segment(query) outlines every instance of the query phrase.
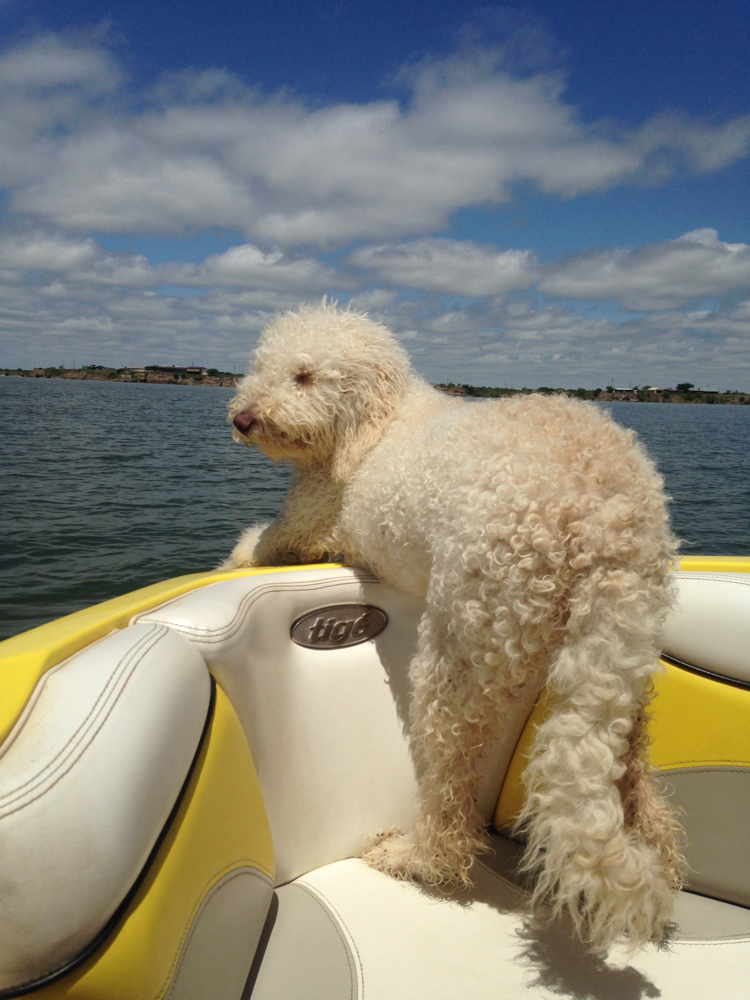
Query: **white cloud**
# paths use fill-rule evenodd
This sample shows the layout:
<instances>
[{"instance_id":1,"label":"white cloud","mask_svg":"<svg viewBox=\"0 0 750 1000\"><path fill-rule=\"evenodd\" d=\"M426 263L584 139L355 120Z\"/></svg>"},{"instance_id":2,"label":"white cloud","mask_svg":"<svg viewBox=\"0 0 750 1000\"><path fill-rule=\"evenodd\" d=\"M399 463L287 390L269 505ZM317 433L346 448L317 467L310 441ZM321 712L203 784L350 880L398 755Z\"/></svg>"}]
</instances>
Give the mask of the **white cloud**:
<instances>
[{"instance_id":1,"label":"white cloud","mask_svg":"<svg viewBox=\"0 0 750 1000\"><path fill-rule=\"evenodd\" d=\"M338 273L332 268L310 258L288 260L281 252L265 253L250 243L231 248L223 254L210 256L198 267L186 267L175 273L174 279L182 284L243 287L256 286L264 288L291 291L298 295L327 290L334 286L341 288L353 287L355 283L349 275Z\"/></svg>"},{"instance_id":2,"label":"white cloud","mask_svg":"<svg viewBox=\"0 0 750 1000\"><path fill-rule=\"evenodd\" d=\"M750 290L750 246L742 243L732 244L720 242L717 230L706 228L687 233L675 240L649 245L637 251L619 249L581 255L560 266L552 267L538 287L548 294L572 299L615 300L632 309L653 310L676 308L700 298L718 297Z\"/></svg>"},{"instance_id":3,"label":"white cloud","mask_svg":"<svg viewBox=\"0 0 750 1000\"><path fill-rule=\"evenodd\" d=\"M689 169L696 173L717 171L746 156L750 145L750 115L744 115L725 123L717 125L698 120L691 120L685 115L672 113L659 114L640 127L634 138L634 147L645 159L656 154L657 160L653 168L655 178L669 165L659 160L659 154L669 152L683 156Z\"/></svg>"},{"instance_id":4,"label":"white cloud","mask_svg":"<svg viewBox=\"0 0 750 1000\"><path fill-rule=\"evenodd\" d=\"M423 65L411 71L412 98L403 107L394 100L311 108L287 96L261 97L225 71L174 74L131 104L110 54L99 45L69 44L49 35L0 58L0 184L11 192L11 209L66 229L117 232L177 233L192 228L224 226L242 230L252 242L286 247L347 245L357 240L388 240L440 230L458 207L507 201L514 183L529 180L548 193L566 196L602 189L634 179L663 177L681 167L697 171L716 170L748 154L750 116L716 125L684 117L660 116L634 130L616 129L609 123L585 124L565 98L561 76L542 72L517 80L483 52Z\"/></svg>"},{"instance_id":5,"label":"white cloud","mask_svg":"<svg viewBox=\"0 0 750 1000\"><path fill-rule=\"evenodd\" d=\"M144 255L106 252L93 238L71 238L41 230L30 229L22 233L0 233L0 267L21 276L24 271L36 270L64 274L67 281L85 285L109 285L127 288L154 288L161 285L192 287L228 287L287 292L297 296L337 289L354 289L362 280L328 266L313 258L288 258L279 251L267 253L250 244L236 245L223 253L209 256L200 264L164 263L153 267Z\"/></svg>"},{"instance_id":6,"label":"white cloud","mask_svg":"<svg viewBox=\"0 0 750 1000\"><path fill-rule=\"evenodd\" d=\"M440 294L476 297L500 294L532 286L538 275L534 254L528 250L511 250L500 252L473 242L426 238L401 244L364 247L349 255L348 262L355 267L366 270L376 279L402 287Z\"/></svg>"},{"instance_id":7,"label":"white cloud","mask_svg":"<svg viewBox=\"0 0 750 1000\"><path fill-rule=\"evenodd\" d=\"M102 252L93 239L70 240L65 238L33 232L28 234L0 237L0 266L19 270L34 269L57 272L75 271L91 267Z\"/></svg>"},{"instance_id":8,"label":"white cloud","mask_svg":"<svg viewBox=\"0 0 750 1000\"><path fill-rule=\"evenodd\" d=\"M34 91L59 87L83 87L90 93L98 93L113 89L122 79L120 72L110 54L103 48L83 42L77 44L65 41L60 37L53 34L44 34L36 38L28 44L7 53L0 61L0 85L9 90Z\"/></svg>"}]
</instances>

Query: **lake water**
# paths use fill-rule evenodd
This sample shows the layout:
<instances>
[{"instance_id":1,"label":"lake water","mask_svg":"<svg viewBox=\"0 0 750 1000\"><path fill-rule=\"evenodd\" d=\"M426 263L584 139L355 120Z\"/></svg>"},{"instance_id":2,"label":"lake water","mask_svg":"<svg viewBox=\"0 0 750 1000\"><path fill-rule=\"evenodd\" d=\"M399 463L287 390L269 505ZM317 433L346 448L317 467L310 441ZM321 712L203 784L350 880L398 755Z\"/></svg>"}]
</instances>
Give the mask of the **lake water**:
<instances>
[{"instance_id":1,"label":"lake water","mask_svg":"<svg viewBox=\"0 0 750 1000\"><path fill-rule=\"evenodd\" d=\"M289 470L233 443L224 417L232 389L37 379L0 378L2 544L0 548L0 638L170 576L210 569L227 555L241 529L256 520L274 517L289 485ZM657 462L673 499L672 514L675 531L684 540L683 551L705 554L750 554L750 406L635 404L607 404L618 422L636 429Z\"/></svg>"}]
</instances>

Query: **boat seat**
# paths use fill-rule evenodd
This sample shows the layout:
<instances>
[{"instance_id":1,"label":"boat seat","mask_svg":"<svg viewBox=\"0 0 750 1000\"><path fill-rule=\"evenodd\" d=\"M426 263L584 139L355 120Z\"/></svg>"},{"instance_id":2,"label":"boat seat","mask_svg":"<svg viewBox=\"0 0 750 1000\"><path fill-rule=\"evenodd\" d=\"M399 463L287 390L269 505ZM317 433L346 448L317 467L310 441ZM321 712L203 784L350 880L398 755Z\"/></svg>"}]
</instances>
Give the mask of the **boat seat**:
<instances>
[{"instance_id":1,"label":"boat seat","mask_svg":"<svg viewBox=\"0 0 750 1000\"><path fill-rule=\"evenodd\" d=\"M712 898L687 891L679 895L676 916L679 927L669 951L650 946L630 959L621 948L600 961L576 946L565 922L545 927L529 920L527 893L513 866L519 846L500 834L493 835L494 856L475 863L475 889L463 896L448 897L391 879L366 867L357 857L374 831L412 824L415 778L408 750L408 664L415 646L422 602L391 590L363 571L344 569L294 571L225 581L182 596L137 617L134 621L167 624L192 639L235 706L253 753L267 805L277 858L276 894L245 994L255 1000L335 1000L339 997L393 1000L425 996L451 998L585 996L618 999L660 996L680 1000L743 997L750 951L750 911L710 874ZM325 621L339 605L365 605L384 610L389 625L370 642L337 648L305 648L291 640L293 623L317 611L311 622ZM508 789L520 775L539 715L530 714L538 692L532 692L527 703L517 708L506 742L491 748L480 799L485 816L492 817L492 798L507 806ZM670 703L686 677L708 683L724 709L726 689L744 697L749 692L670 664L658 684L654 751L671 744L667 726L679 728L686 697ZM747 842L737 813L726 812L720 824L714 823L715 795L686 818L689 834L710 832L712 854L716 855L718 826L734 850L719 867L737 881L739 862L748 870ZM716 648L736 656L743 616L721 620ZM673 611L666 633L684 637L687 624L695 628L697 608L688 604ZM703 690L702 730L720 736L724 730ZM734 701L732 719L743 718L742 734L750 733L750 704ZM496 827L507 830L514 816L495 811ZM724 749L730 768L743 767L740 754ZM716 629L716 619L709 610L697 631ZM718 672L727 669L722 654L711 661ZM704 893L699 872L692 872L693 887ZM706 586L727 581L704 573ZM679 593L693 585L678 578ZM695 725L681 726L688 739ZM665 748L661 767L669 769Z\"/></svg>"},{"instance_id":2,"label":"boat seat","mask_svg":"<svg viewBox=\"0 0 750 1000\"><path fill-rule=\"evenodd\" d=\"M735 1000L745 996L750 954L750 910L747 905L750 706L746 680L750 577L683 573L678 580L680 601L665 629L666 673L656 679L653 756L685 809L692 890L678 895L675 937L669 949L648 948L631 957L619 948L600 960L580 949L564 920L549 925L530 918L527 886L515 869L520 846L506 836L522 792L521 773L545 700L534 690L513 710L506 737L489 747L478 801L488 823L495 821L491 853L475 861L473 890L450 896L393 880L368 868L357 858L376 831L413 824L416 779L408 745L409 667L424 604L353 568L314 568L237 572L153 606L134 594L130 623L45 671L0 751L0 999L30 993L45 1000L333 1000L384 1000L585 997L595 1000Z\"/></svg>"},{"instance_id":3,"label":"boat seat","mask_svg":"<svg viewBox=\"0 0 750 1000\"><path fill-rule=\"evenodd\" d=\"M152 624L125 628L87 646L44 673L0 750L0 998L30 994L43 1000L138 1000L167 995L174 1000L202 997L236 1000L242 990L272 898L273 862L271 842L260 791L243 733L227 697L216 688L197 649L175 630Z\"/></svg>"},{"instance_id":4,"label":"boat seat","mask_svg":"<svg viewBox=\"0 0 750 1000\"><path fill-rule=\"evenodd\" d=\"M566 920L548 924L530 919L527 894L513 868L520 846L496 835L492 839L494 854L474 863L472 891L448 897L409 883L396 881L353 858L324 866L276 890L276 899L242 1000L460 1000L550 1000L561 997L579 1000L740 1000L747 996L750 955L750 910L688 893L679 895L675 914L681 929L667 950L650 945L633 956L616 947L603 960L587 953L577 942Z\"/></svg>"}]
</instances>

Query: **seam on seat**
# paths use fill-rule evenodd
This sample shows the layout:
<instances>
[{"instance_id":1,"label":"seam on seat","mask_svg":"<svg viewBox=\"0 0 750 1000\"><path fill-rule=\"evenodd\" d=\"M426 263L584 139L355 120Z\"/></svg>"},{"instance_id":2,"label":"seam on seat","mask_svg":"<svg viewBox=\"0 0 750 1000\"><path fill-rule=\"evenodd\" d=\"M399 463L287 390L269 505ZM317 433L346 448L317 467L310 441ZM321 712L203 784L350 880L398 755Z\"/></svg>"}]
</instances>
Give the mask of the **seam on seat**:
<instances>
[{"instance_id":1,"label":"seam on seat","mask_svg":"<svg viewBox=\"0 0 750 1000\"><path fill-rule=\"evenodd\" d=\"M201 916L214 894L237 877L248 875L257 878L265 884L273 891L273 884L270 878L253 866L252 862L245 866L231 870L225 875L215 881L199 900L192 912L187 925L180 939L180 943L166 979L154 996L154 1000L159 1000L163 997L167 997L172 990L178 977L190 943Z\"/></svg>"},{"instance_id":2,"label":"seam on seat","mask_svg":"<svg viewBox=\"0 0 750 1000\"><path fill-rule=\"evenodd\" d=\"M351 994L352 1000L364 1000L365 990L364 974L361 958L354 938L346 923L336 908L322 892L309 884L298 880L291 883L306 891L321 907L333 926L345 949L347 956L356 956L356 967L353 971L350 961L350 972ZM342 934L341 927L346 931L346 937ZM359 983L361 983L361 993L359 989Z\"/></svg>"},{"instance_id":3,"label":"seam on seat","mask_svg":"<svg viewBox=\"0 0 750 1000\"><path fill-rule=\"evenodd\" d=\"M690 947L694 945L704 946L727 945L750 943L750 935L741 934L739 935L729 935L713 938L694 937L688 935L672 938L669 943L670 948L675 945ZM491 869L481 860L477 859L477 863L496 879L528 898L532 897L531 892L523 887L511 882L506 878Z\"/></svg>"},{"instance_id":4,"label":"seam on seat","mask_svg":"<svg viewBox=\"0 0 750 1000\"><path fill-rule=\"evenodd\" d=\"M115 630L57 664L44 673L35 687L22 713L0 749L0 760L23 731L49 679L70 663L83 652L91 649L120 630ZM89 717L95 710L99 702L106 694L113 681L126 658L134 654L149 638L155 630L160 633L167 628L160 623L145 623L152 627L136 644L124 653L111 672L90 710L88 715L82 720L77 730L69 737L66 746L74 739ZM25 786L18 786L12 791L0 796L0 801L20 788ZM28 781L34 780L32 776ZM63 747L58 752L62 752Z\"/></svg>"},{"instance_id":5,"label":"seam on seat","mask_svg":"<svg viewBox=\"0 0 750 1000\"><path fill-rule=\"evenodd\" d=\"M25 727L28 718L33 711L49 679L65 667L69 662L85 650L88 651L122 630L115 628L105 635L100 637L88 645L66 657L45 670L38 679L21 712L0 746L0 760L9 750Z\"/></svg>"},{"instance_id":6,"label":"seam on seat","mask_svg":"<svg viewBox=\"0 0 750 1000\"><path fill-rule=\"evenodd\" d=\"M705 580L711 582L720 582L730 584L736 584L742 586L750 586L750 579L746 579L738 578L740 575L732 574L682 571L674 574L677 579L696 580ZM749 576L750 574L743 574Z\"/></svg>"},{"instance_id":7,"label":"seam on seat","mask_svg":"<svg viewBox=\"0 0 750 1000\"><path fill-rule=\"evenodd\" d=\"M224 880L235 871L240 873L252 868L258 872L258 877L272 885L269 877L256 868L257 863L249 859L241 858L229 863L222 868L218 873L214 873L204 885L188 917L182 932L176 952L164 981L154 996L154 1000L160 1000L170 985L177 966L182 958L186 942L197 916L205 901L209 898L214 887Z\"/></svg>"},{"instance_id":8,"label":"seam on seat","mask_svg":"<svg viewBox=\"0 0 750 1000\"><path fill-rule=\"evenodd\" d=\"M750 690L750 680L694 664L673 655L665 650L661 650L660 655L662 662L694 675L713 682L740 689L745 691Z\"/></svg>"},{"instance_id":9,"label":"seam on seat","mask_svg":"<svg viewBox=\"0 0 750 1000\"><path fill-rule=\"evenodd\" d=\"M244 595L233 618L227 625L212 629L203 628L187 624L168 622L161 622L161 624L167 624L183 633L198 637L207 645L222 642L236 634L242 625L250 609L257 600L270 593L283 592L306 592L337 587L343 584L367 583L376 584L380 582L371 574L363 572L354 577L347 575L321 581L298 581L287 583L280 581L263 585ZM158 608L135 617L133 623L161 611L186 595L180 595L179 597Z\"/></svg>"},{"instance_id":10,"label":"seam on seat","mask_svg":"<svg viewBox=\"0 0 750 1000\"><path fill-rule=\"evenodd\" d=\"M750 935L741 935L741 936L711 939L688 938L670 940L669 945L670 948L678 946L687 947L699 947L722 946L747 943L750 943Z\"/></svg>"},{"instance_id":11,"label":"seam on seat","mask_svg":"<svg viewBox=\"0 0 750 1000\"><path fill-rule=\"evenodd\" d=\"M62 746L42 765L41 769L19 785L0 796L0 819L7 817L36 801L49 791L73 769L93 743L115 707L144 657L160 640L168 635L169 630L165 625L148 623L152 625L148 633L139 639L135 645L125 652L113 670L90 709L75 731ZM43 785L48 782L33 798L14 806L15 801L32 793L34 786ZM107 701L119 684L119 690L107 706ZM52 776L62 768L62 772L51 782ZM24 727L31 716L30 712L24 721ZM74 753L76 758L69 762Z\"/></svg>"},{"instance_id":12,"label":"seam on seat","mask_svg":"<svg viewBox=\"0 0 750 1000\"><path fill-rule=\"evenodd\" d=\"M698 761L678 761L673 764L659 768L655 768L655 773L660 774L664 774L673 772L677 770L683 769L687 772L707 772L720 771L733 772L750 775L750 761L739 761L735 764L723 762L714 764L706 763L705 757L700 764ZM692 764L699 764L693 768Z\"/></svg>"},{"instance_id":13,"label":"seam on seat","mask_svg":"<svg viewBox=\"0 0 750 1000\"><path fill-rule=\"evenodd\" d=\"M495 871L480 859L476 858L476 863L481 866L484 870L497 880L503 883L508 887L516 891L529 899L532 895L531 891L513 882L506 877Z\"/></svg>"}]
</instances>

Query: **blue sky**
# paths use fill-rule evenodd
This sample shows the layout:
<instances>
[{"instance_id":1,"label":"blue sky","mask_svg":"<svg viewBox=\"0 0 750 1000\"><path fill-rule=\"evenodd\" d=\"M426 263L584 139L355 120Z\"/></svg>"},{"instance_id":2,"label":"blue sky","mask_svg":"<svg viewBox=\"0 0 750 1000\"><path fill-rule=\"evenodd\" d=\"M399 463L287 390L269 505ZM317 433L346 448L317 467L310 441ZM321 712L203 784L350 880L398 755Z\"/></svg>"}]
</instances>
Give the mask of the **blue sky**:
<instances>
[{"instance_id":1,"label":"blue sky","mask_svg":"<svg viewBox=\"0 0 750 1000\"><path fill-rule=\"evenodd\" d=\"M465 2L189 2L126 0L0 0L0 365L185 362L242 370L259 331L273 312L332 293L390 325L411 353L417 368L431 379L502 385L676 384L750 389L750 73L750 6L744 1L563 0L473 7Z\"/></svg>"}]
</instances>

